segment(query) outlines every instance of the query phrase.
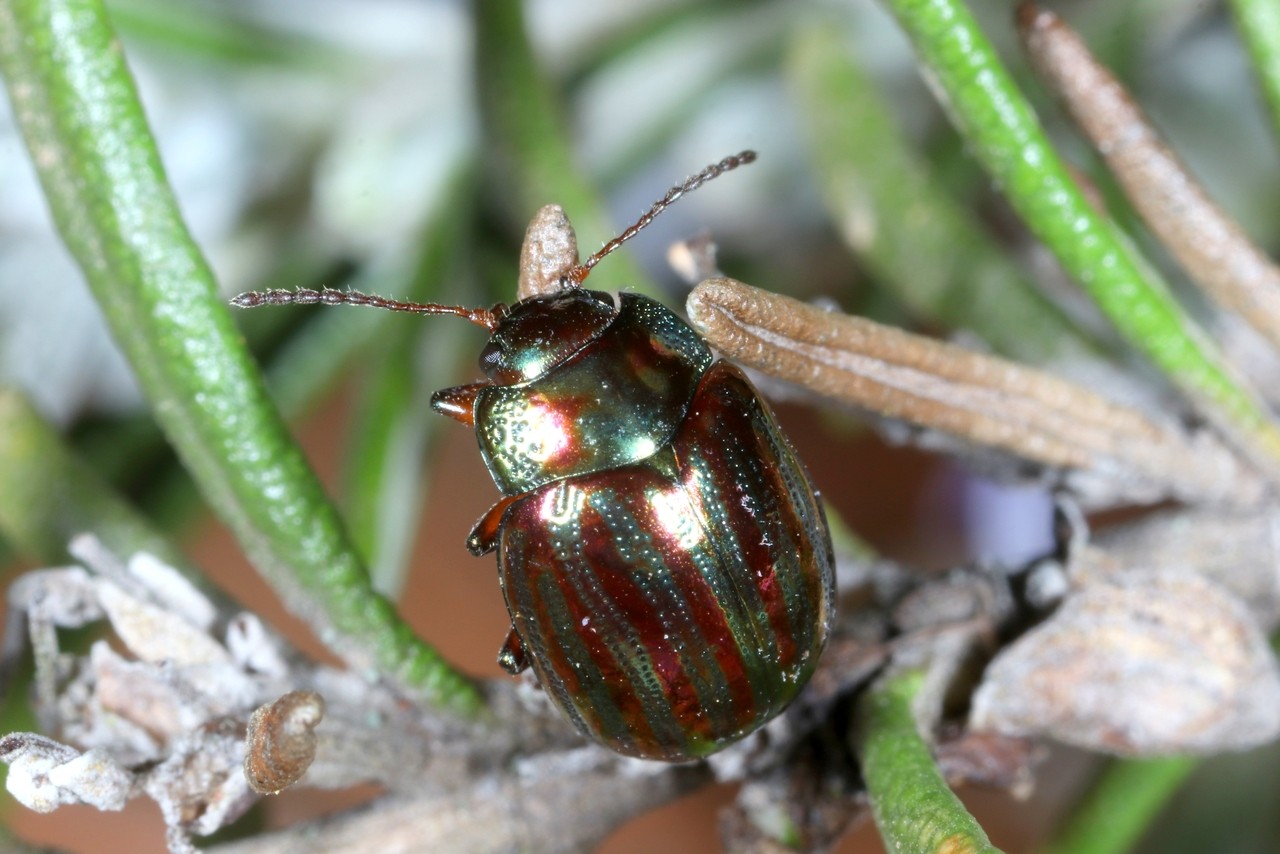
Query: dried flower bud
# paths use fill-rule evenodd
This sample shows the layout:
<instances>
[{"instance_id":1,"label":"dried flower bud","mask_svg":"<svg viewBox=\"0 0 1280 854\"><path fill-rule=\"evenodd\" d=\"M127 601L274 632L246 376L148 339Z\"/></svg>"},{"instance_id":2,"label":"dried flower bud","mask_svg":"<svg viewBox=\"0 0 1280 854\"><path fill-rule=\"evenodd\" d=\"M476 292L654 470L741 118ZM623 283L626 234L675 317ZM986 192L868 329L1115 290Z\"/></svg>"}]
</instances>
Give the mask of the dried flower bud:
<instances>
[{"instance_id":1,"label":"dried flower bud","mask_svg":"<svg viewBox=\"0 0 1280 854\"><path fill-rule=\"evenodd\" d=\"M142 661L153 662L167 661L181 665L194 665L205 664L223 665L231 663L227 651L202 628L194 625L182 614L135 596L109 580L98 579L99 600L117 634L129 649Z\"/></svg>"},{"instance_id":2,"label":"dried flower bud","mask_svg":"<svg viewBox=\"0 0 1280 854\"><path fill-rule=\"evenodd\" d=\"M139 552L130 556L126 565L129 575L141 582L154 601L169 611L182 617L193 626L208 633L217 618L217 609L208 597L178 571L147 552Z\"/></svg>"},{"instance_id":3,"label":"dried flower bud","mask_svg":"<svg viewBox=\"0 0 1280 854\"><path fill-rule=\"evenodd\" d=\"M247 743L248 748L244 763L245 776L254 790L262 794L275 794L299 780L310 766L315 756L316 744L315 728L323 718L326 704L321 696L313 691L294 691L269 704L255 710L248 723Z\"/></svg>"},{"instance_id":4,"label":"dried flower bud","mask_svg":"<svg viewBox=\"0 0 1280 854\"><path fill-rule=\"evenodd\" d=\"M538 295L552 293L560 289L560 281L579 261L575 232L564 210L558 205L551 204L540 208L529 224L521 251L517 295L522 300Z\"/></svg>"},{"instance_id":5,"label":"dried flower bud","mask_svg":"<svg viewBox=\"0 0 1280 854\"><path fill-rule=\"evenodd\" d=\"M226 630L226 647L234 663L246 672L276 679L283 679L288 675L289 665L285 659L280 640L265 626L260 618L250 612L242 612L229 619Z\"/></svg>"},{"instance_id":6,"label":"dried flower bud","mask_svg":"<svg viewBox=\"0 0 1280 854\"><path fill-rule=\"evenodd\" d=\"M1280 733L1280 674L1265 637L1243 604L1210 580L1192 573L1135 571L1096 579L1068 598L1055 615L994 658L973 701L970 723L974 729L1018 736L1044 736L1098 751L1139 756L1245 749L1267 742Z\"/></svg>"},{"instance_id":7,"label":"dried flower bud","mask_svg":"<svg viewBox=\"0 0 1280 854\"><path fill-rule=\"evenodd\" d=\"M893 607L893 621L900 632L905 633L941 625L952 624L979 619L987 619L997 624L1012 610L1012 600L1003 578L990 573L961 568L934 579L910 592Z\"/></svg>"},{"instance_id":8,"label":"dried flower bud","mask_svg":"<svg viewBox=\"0 0 1280 854\"><path fill-rule=\"evenodd\" d=\"M1121 567L1143 566L1191 570L1219 584L1246 604L1261 626L1268 629L1280 622L1280 513L1274 507L1252 512L1231 511L1208 508L1182 509L1152 514L1142 519L1101 531L1093 537L1093 543ZM1073 561L1072 575L1079 580L1087 573L1106 570L1087 561Z\"/></svg>"}]
</instances>

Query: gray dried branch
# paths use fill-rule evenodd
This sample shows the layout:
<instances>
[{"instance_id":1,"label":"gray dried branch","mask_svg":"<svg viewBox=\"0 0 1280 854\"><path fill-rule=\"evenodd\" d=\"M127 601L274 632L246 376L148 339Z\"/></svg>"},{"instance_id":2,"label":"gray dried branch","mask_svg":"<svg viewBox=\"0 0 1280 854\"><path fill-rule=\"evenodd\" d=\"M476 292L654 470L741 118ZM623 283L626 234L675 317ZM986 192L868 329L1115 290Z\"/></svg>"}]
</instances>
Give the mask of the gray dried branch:
<instances>
[{"instance_id":1,"label":"gray dried branch","mask_svg":"<svg viewBox=\"0 0 1280 854\"><path fill-rule=\"evenodd\" d=\"M762 733L728 749L697 769L646 765L592 747L564 748L578 742L551 723L542 694L526 686L494 692L493 712L513 734L510 742L492 742L483 732L447 733L384 691L352 674L311 666L262 643L270 638L252 616L239 615L220 654L198 656L200 672L122 656L100 643L79 666L80 683L59 693L58 715L87 753L32 735L52 763L63 790L48 789L45 771L26 776L68 802L109 782L117 797L143 790L158 801L170 824L170 845L174 851L190 851L189 834L204 834L237 816L255 798L241 770L246 753L245 720L257 697L277 696L281 685L296 685L324 694L329 710L315 734L316 759L303 783L342 785L373 778L405 793L327 820L219 850L289 852L323 839L321 850L389 849L410 838L419 848L436 840L461 841L471 850L502 850L518 837L530 851L582 850L623 820L706 781L709 776L756 781L735 809L736 841L768 846L770 817L804 817L793 826L813 841L834 838L857 812L857 793L814 798L811 787L828 773L821 754L800 750L814 729L830 719L834 703L868 681L888 663L929 663L922 724L931 730L946 695L973 685L968 663L991 646L1011 607L998 575L957 571L937 579L894 575L895 583L883 583L884 572L856 572L868 590L861 612L881 616L853 635L835 637L806 693ZM954 775L1023 787L1035 754L1017 740L977 732L955 746L947 766ZM67 625L105 617L109 612L85 588L104 581L93 571L80 573L69 594L57 585L36 593L41 574L23 584ZM114 620L135 624L131 635L143 650L154 649L162 636L195 630L136 606L116 610ZM153 566L150 580L131 592L156 608L160 598L147 591L166 574ZM122 772L120 780L92 772L103 757ZM94 725L94 702L113 717L110 729ZM1241 535L1265 540L1266 524L1256 523ZM46 573L50 581L66 582L69 569ZM845 619L846 632L859 621L853 611ZM516 743L525 759L509 764ZM199 644L178 642L178 649L201 649ZM239 678L223 672L227 666L241 669ZM892 611L896 628L882 618Z\"/></svg>"},{"instance_id":2,"label":"gray dried branch","mask_svg":"<svg viewBox=\"0 0 1280 854\"><path fill-rule=\"evenodd\" d=\"M307 785L343 787L370 780L416 798L407 808L396 796L372 808L384 820L405 808L421 817L412 831L468 839L503 850L515 838L529 839L533 850L578 850L630 817L707 780L712 770L649 765L581 744L540 691L525 685L491 685L489 708L501 724L468 725L417 710L385 686L353 673L315 665L290 652L252 614L240 613L225 623L225 641L217 638L208 602L169 567L145 556L122 562L89 538L75 547L87 566L32 572L14 586L15 600L48 647L36 666L48 671L45 719L70 745L35 734L15 733L0 739L0 760L12 762L8 786L33 808L46 809L77 802L117 810L127 799L144 793L157 802L166 820L171 851L195 851L190 837L210 833L239 816L257 797L252 787L273 792L299 779ZM813 725L793 726L777 719L769 736L736 747L737 758L720 766L722 773L740 773L753 762L775 761ZM106 618L124 643L126 655L100 640L81 658L66 656L57 647L57 628L82 626ZM367 833L368 813L355 811L332 821L336 839ZM314 827L281 839L314 839ZM249 722L253 708L276 699Z\"/></svg>"},{"instance_id":3,"label":"gray dried branch","mask_svg":"<svg viewBox=\"0 0 1280 854\"><path fill-rule=\"evenodd\" d=\"M714 347L736 360L829 398L940 431L1066 472L1066 483L1094 503L1119 500L1149 501L1171 496L1194 502L1226 502L1241 505L1256 505L1266 495L1263 481L1212 434L1158 422L1136 410L1112 402L1084 388L1033 369L859 318L826 311L724 277L702 282L688 298L688 313L693 323Z\"/></svg>"},{"instance_id":4,"label":"gray dried branch","mask_svg":"<svg viewBox=\"0 0 1280 854\"><path fill-rule=\"evenodd\" d=\"M513 751L510 739L528 736L532 745L544 744L528 723L505 730L477 728L419 712L387 688L354 673L313 665L292 653L252 614L242 613L225 622L225 639L216 638L213 606L176 571L145 555L122 562L91 539L81 538L72 548L87 566L38 571L26 575L11 588L11 605L23 610L37 648L38 709L43 725L76 747L23 733L6 738L4 758L14 761L8 781L36 809L83 801L111 809L143 791L161 806L174 850L188 850L190 834L209 834L238 815L255 798L244 775L246 722L254 707L295 689L324 693L331 710L318 734L312 784L343 786L371 780L392 787L422 786L426 779L437 793L468 785L467 767L495 767ZM129 654L125 656L101 640L79 659L63 654L58 647L57 628L81 626L107 618ZM314 714L306 713L302 729L315 724Z\"/></svg>"},{"instance_id":5,"label":"gray dried branch","mask_svg":"<svg viewBox=\"0 0 1280 854\"><path fill-rule=\"evenodd\" d=\"M1064 101L1072 117L1104 159L1145 221L1192 277L1218 302L1239 314L1270 340L1273 347L1280 348L1280 268L1275 265L1213 201L1161 138L1157 131L1115 76L1095 59L1082 39L1054 13L1025 2L1018 11L1018 29L1033 66Z\"/></svg>"},{"instance_id":6,"label":"gray dried branch","mask_svg":"<svg viewBox=\"0 0 1280 854\"><path fill-rule=\"evenodd\" d=\"M327 852L371 851L564 852L568 854L592 849L622 821L646 809L650 809L708 782L705 768L660 766L634 760L598 763L604 753L593 749L566 754L543 756L522 773L480 779L472 787L448 796L385 798L366 810L345 813L315 824L302 826L211 849L219 854L323 854Z\"/></svg>"}]
</instances>

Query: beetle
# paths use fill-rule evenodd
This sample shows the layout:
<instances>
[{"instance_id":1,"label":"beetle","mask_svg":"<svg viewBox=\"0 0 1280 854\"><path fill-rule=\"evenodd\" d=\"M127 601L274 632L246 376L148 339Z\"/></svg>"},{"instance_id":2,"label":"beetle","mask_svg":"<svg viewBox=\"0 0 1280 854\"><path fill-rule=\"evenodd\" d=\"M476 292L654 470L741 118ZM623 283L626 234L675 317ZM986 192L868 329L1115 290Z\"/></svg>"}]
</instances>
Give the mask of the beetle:
<instances>
[{"instance_id":1,"label":"beetle","mask_svg":"<svg viewBox=\"0 0 1280 854\"><path fill-rule=\"evenodd\" d=\"M715 357L693 328L661 304L637 293L604 293L580 286L593 267L683 194L755 157L749 150L716 163L669 191L642 218L581 264L569 230L569 258L542 291L491 309L400 302L346 290L255 291L233 299L236 306L322 302L461 316L491 333L478 361L486 379L434 393L432 408L473 428L486 466L503 496L477 523L466 543L474 556L497 550L500 581L512 624L498 663L513 676L530 667L555 704L582 734L624 755L667 761L699 759L737 741L778 715L807 683L826 641L834 606L834 559L824 511L807 473L768 407L738 367ZM544 244L531 228L521 266Z\"/></svg>"}]
</instances>

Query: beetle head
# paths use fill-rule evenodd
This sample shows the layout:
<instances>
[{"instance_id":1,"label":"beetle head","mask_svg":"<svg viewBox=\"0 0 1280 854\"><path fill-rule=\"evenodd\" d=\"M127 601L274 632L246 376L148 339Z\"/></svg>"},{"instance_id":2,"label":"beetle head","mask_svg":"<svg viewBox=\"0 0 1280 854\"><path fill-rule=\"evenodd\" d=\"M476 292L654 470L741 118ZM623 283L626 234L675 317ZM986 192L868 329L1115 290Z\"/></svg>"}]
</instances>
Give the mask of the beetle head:
<instances>
[{"instance_id":1,"label":"beetle head","mask_svg":"<svg viewBox=\"0 0 1280 854\"><path fill-rule=\"evenodd\" d=\"M488 378L498 385L512 385L537 378L564 361L602 333L617 313L614 301L608 294L575 287L523 300L504 312L479 358L480 367Z\"/></svg>"}]
</instances>

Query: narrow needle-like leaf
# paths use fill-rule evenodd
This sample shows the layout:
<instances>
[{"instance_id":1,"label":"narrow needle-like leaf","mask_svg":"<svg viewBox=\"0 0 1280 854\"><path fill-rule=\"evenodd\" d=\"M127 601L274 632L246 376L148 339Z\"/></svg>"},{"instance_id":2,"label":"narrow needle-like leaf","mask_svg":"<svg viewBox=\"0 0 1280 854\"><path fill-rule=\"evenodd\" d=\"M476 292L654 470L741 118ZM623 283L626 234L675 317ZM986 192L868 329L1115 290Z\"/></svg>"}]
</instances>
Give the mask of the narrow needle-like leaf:
<instances>
[{"instance_id":1,"label":"narrow needle-like leaf","mask_svg":"<svg viewBox=\"0 0 1280 854\"><path fill-rule=\"evenodd\" d=\"M476 691L400 620L389 602L376 595L337 514L273 406L201 254L181 219L119 44L100 0L13 0L0 5L0 64L18 121L65 243L75 256L153 406L154 414L208 499L285 602L316 629L323 640L353 666L380 671L432 701L460 711L478 708Z\"/></svg>"},{"instance_id":2,"label":"narrow needle-like leaf","mask_svg":"<svg viewBox=\"0 0 1280 854\"><path fill-rule=\"evenodd\" d=\"M1197 765L1197 759L1186 757L1173 757L1144 760L1116 760L1111 763L1046 851L1050 854L1122 854L1132 849L1157 813Z\"/></svg>"},{"instance_id":3,"label":"narrow needle-like leaf","mask_svg":"<svg viewBox=\"0 0 1280 854\"><path fill-rule=\"evenodd\" d=\"M911 854L922 851L943 854L993 854L997 851L981 827L946 784L932 757L928 746L920 734L911 706L925 679L921 672L909 670L883 678L870 688L859 703L853 738L876 824L888 852Z\"/></svg>"},{"instance_id":4,"label":"narrow needle-like leaf","mask_svg":"<svg viewBox=\"0 0 1280 854\"><path fill-rule=\"evenodd\" d=\"M1049 300L1037 292L1009 255L941 187L922 159L912 155L906 136L897 130L894 116L836 27L814 25L797 33L788 55L789 75L796 93L820 185L843 239L881 283L924 320L976 332L998 352L1016 360L1065 368L1102 361Z\"/></svg>"},{"instance_id":5,"label":"narrow needle-like leaf","mask_svg":"<svg viewBox=\"0 0 1280 854\"><path fill-rule=\"evenodd\" d=\"M571 216L587 254L614 234L610 219L593 188L579 171L570 143L570 133L554 92L536 58L526 30L522 4L495 0L480 0L474 4L477 85L482 115L488 126L487 138L497 141L492 152L514 215L528 219L545 204L558 204ZM649 286L646 277L627 255L610 259L611 277L643 292Z\"/></svg>"},{"instance_id":6,"label":"narrow needle-like leaf","mask_svg":"<svg viewBox=\"0 0 1280 854\"><path fill-rule=\"evenodd\" d=\"M1167 289L1115 225L1091 207L1041 128L1032 110L962 0L885 0L885 4L906 30L952 116L979 161L1002 188L1032 231L1052 250L1066 270L1081 283L1122 334L1176 382L1209 418L1236 440L1274 478L1280 481L1280 431L1255 394L1225 363L1216 350L1173 300Z\"/></svg>"},{"instance_id":7,"label":"narrow needle-like leaf","mask_svg":"<svg viewBox=\"0 0 1280 854\"><path fill-rule=\"evenodd\" d=\"M1145 221L1192 277L1224 306L1238 313L1280 349L1280 270L1223 211L1212 202L1197 181L1160 138L1158 133L1116 77L1095 59L1082 39L1055 14L1027 2L1019 9L1019 31L1034 66L1064 100L1072 116L1104 159Z\"/></svg>"},{"instance_id":8,"label":"narrow needle-like leaf","mask_svg":"<svg viewBox=\"0 0 1280 854\"><path fill-rule=\"evenodd\" d=\"M189 561L158 531L81 460L21 394L8 388L0 391L0 529L9 543L29 558L52 563L69 561L67 546L73 536L92 531L109 550L124 557L145 550L170 565L190 569Z\"/></svg>"},{"instance_id":9,"label":"narrow needle-like leaf","mask_svg":"<svg viewBox=\"0 0 1280 854\"><path fill-rule=\"evenodd\" d=\"M409 565L408 559L429 480L422 476L422 459L447 421L429 408L430 394L448 382L473 330L469 325L442 321L428 329L421 318L400 316L387 312L370 312L390 319L367 365L369 380L361 387L357 421L352 426L345 468L345 499L352 535L369 561L376 589L387 595L396 595L403 587ZM460 258L471 245L464 231L472 222L468 200L474 185L472 169L464 167L448 182L400 272L408 287L394 297L422 302L452 302L461 289L453 286Z\"/></svg>"},{"instance_id":10,"label":"narrow needle-like leaf","mask_svg":"<svg viewBox=\"0 0 1280 854\"><path fill-rule=\"evenodd\" d=\"M1275 0L1230 0L1229 3L1244 41L1252 57L1264 98L1269 110L1276 135L1280 140L1280 3Z\"/></svg>"}]
</instances>

